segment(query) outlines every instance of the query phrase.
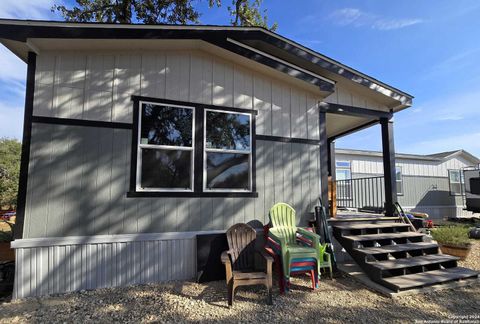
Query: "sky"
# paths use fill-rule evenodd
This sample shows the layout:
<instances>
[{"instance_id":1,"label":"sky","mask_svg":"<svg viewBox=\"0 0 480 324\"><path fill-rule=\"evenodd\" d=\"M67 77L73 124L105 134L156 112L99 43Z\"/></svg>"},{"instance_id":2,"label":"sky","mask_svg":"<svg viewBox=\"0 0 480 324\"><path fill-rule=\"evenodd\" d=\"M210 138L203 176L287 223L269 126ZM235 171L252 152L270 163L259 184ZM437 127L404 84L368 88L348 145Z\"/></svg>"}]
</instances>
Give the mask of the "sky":
<instances>
[{"instance_id":1,"label":"sky","mask_svg":"<svg viewBox=\"0 0 480 324\"><path fill-rule=\"evenodd\" d=\"M278 33L414 96L413 106L395 115L395 146L397 152L423 154L462 149L480 157L480 63L480 0L416 0L394 1L372 0L355 1L329 0L264 0L262 7L268 10L269 21L278 23ZM0 136L21 138L25 91L26 65L0 44ZM50 9L54 3L61 4L62 0L1 0L0 5L0 18L9 18L61 20ZM375 126L337 140L336 147L373 150L381 150L380 126ZM207 9L207 0L199 0L198 7L202 13L201 24L228 24L230 19L226 11L229 0L224 0L224 8Z\"/></svg>"}]
</instances>

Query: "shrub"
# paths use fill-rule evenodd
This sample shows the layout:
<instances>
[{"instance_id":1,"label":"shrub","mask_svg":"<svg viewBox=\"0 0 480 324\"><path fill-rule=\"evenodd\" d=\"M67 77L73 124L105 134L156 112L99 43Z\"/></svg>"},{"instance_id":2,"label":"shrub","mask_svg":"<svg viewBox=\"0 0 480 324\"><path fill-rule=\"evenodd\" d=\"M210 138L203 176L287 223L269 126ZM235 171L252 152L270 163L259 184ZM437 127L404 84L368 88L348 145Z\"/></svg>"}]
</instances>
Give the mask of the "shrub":
<instances>
[{"instance_id":1,"label":"shrub","mask_svg":"<svg viewBox=\"0 0 480 324\"><path fill-rule=\"evenodd\" d=\"M470 242L468 236L469 227L464 226L446 226L444 227L436 228L431 231L433 237L438 243L443 244L458 246L469 246Z\"/></svg>"}]
</instances>

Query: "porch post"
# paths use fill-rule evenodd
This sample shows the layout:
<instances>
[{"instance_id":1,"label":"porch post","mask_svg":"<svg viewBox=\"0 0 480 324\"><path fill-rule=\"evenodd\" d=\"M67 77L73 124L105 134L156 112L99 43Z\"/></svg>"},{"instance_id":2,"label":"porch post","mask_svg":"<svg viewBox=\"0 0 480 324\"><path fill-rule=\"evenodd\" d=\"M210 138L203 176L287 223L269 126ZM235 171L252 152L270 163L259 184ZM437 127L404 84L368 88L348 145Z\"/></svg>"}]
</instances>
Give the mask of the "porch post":
<instances>
[{"instance_id":1,"label":"porch post","mask_svg":"<svg viewBox=\"0 0 480 324\"><path fill-rule=\"evenodd\" d=\"M328 186L329 162L329 158L328 141L326 129L326 112L320 110L319 115L319 144L320 166L320 171L321 193L321 199L326 211L327 219L329 216Z\"/></svg>"},{"instance_id":2,"label":"porch post","mask_svg":"<svg viewBox=\"0 0 480 324\"><path fill-rule=\"evenodd\" d=\"M336 205L336 170L335 147L335 139L330 139L329 137L328 142L328 157L329 161L328 164L329 186L329 196L331 203L329 201L330 213L330 217L336 217L337 206Z\"/></svg>"},{"instance_id":3,"label":"porch post","mask_svg":"<svg viewBox=\"0 0 480 324\"><path fill-rule=\"evenodd\" d=\"M336 173L335 154L335 140L333 139L328 139L328 174L334 182L336 179Z\"/></svg>"},{"instance_id":4,"label":"porch post","mask_svg":"<svg viewBox=\"0 0 480 324\"><path fill-rule=\"evenodd\" d=\"M384 176L385 184L385 204L386 216L393 216L394 210L394 205L397 201L396 175L395 162L394 136L393 135L393 118L380 118L381 129L382 137L383 159Z\"/></svg>"}]
</instances>

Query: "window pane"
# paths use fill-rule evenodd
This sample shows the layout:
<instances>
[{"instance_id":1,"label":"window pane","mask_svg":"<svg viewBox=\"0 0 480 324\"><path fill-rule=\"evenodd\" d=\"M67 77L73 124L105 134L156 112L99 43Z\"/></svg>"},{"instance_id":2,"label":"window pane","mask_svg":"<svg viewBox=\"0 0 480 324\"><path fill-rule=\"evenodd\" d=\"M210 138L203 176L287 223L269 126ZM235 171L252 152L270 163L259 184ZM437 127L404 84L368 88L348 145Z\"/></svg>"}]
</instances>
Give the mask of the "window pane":
<instances>
[{"instance_id":1,"label":"window pane","mask_svg":"<svg viewBox=\"0 0 480 324\"><path fill-rule=\"evenodd\" d=\"M398 168L397 166L396 171L396 179L397 181L401 181L402 179L402 173L401 168Z\"/></svg>"},{"instance_id":2,"label":"window pane","mask_svg":"<svg viewBox=\"0 0 480 324\"><path fill-rule=\"evenodd\" d=\"M397 190L397 194L403 194L402 186L402 182L401 181L397 181L396 184Z\"/></svg>"},{"instance_id":3,"label":"window pane","mask_svg":"<svg viewBox=\"0 0 480 324\"><path fill-rule=\"evenodd\" d=\"M450 170L449 172L450 178L450 182L454 182L459 183L460 181L460 175L459 171L455 170Z\"/></svg>"},{"instance_id":4,"label":"window pane","mask_svg":"<svg viewBox=\"0 0 480 324\"><path fill-rule=\"evenodd\" d=\"M166 106L151 104L142 104L141 117L141 144L167 145L174 146L192 146L192 135L193 109Z\"/></svg>"},{"instance_id":5,"label":"window pane","mask_svg":"<svg viewBox=\"0 0 480 324\"><path fill-rule=\"evenodd\" d=\"M141 188L166 188L187 189L191 189L191 151L147 149L142 149L141 184Z\"/></svg>"},{"instance_id":6,"label":"window pane","mask_svg":"<svg viewBox=\"0 0 480 324\"><path fill-rule=\"evenodd\" d=\"M350 168L350 162L348 161L339 161L337 162L336 163L336 167L343 167Z\"/></svg>"},{"instance_id":7,"label":"window pane","mask_svg":"<svg viewBox=\"0 0 480 324\"><path fill-rule=\"evenodd\" d=\"M219 153L207 153L207 182L206 187L209 189L239 189L250 190L249 179L249 154Z\"/></svg>"},{"instance_id":8,"label":"window pane","mask_svg":"<svg viewBox=\"0 0 480 324\"><path fill-rule=\"evenodd\" d=\"M450 188L452 194L461 194L461 184L459 183L451 183Z\"/></svg>"},{"instance_id":9,"label":"window pane","mask_svg":"<svg viewBox=\"0 0 480 324\"><path fill-rule=\"evenodd\" d=\"M347 180L351 179L350 172L350 170L346 170L338 169L336 171L336 180Z\"/></svg>"},{"instance_id":10,"label":"window pane","mask_svg":"<svg viewBox=\"0 0 480 324\"><path fill-rule=\"evenodd\" d=\"M206 116L206 148L241 150L249 151L250 147L250 117L247 115L241 114L207 111Z\"/></svg>"}]
</instances>

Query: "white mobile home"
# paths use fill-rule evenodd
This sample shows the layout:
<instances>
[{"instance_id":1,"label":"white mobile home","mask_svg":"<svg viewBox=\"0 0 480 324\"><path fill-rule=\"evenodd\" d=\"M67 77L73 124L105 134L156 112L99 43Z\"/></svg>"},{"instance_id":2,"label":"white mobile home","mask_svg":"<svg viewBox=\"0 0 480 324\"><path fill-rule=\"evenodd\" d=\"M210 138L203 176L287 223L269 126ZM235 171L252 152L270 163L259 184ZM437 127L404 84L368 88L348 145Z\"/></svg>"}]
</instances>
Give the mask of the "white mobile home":
<instances>
[{"instance_id":1,"label":"white mobile home","mask_svg":"<svg viewBox=\"0 0 480 324\"><path fill-rule=\"evenodd\" d=\"M472 213L464 210L465 206L463 183L463 170L469 167L476 166L480 163L480 159L463 150L427 155L405 154L396 154L396 182L398 202L407 210L427 213L434 219L443 219L454 217L472 216ZM339 206L343 205L361 208L365 205L376 205L379 200L371 198L369 202L365 195L359 195L353 191L363 190L362 184L380 184L383 179L383 161L381 152L345 149L335 149L336 169L336 180L338 180L337 199ZM348 185L348 190L344 190L344 180L354 179L352 183ZM369 191L373 194L381 194L380 185L374 190Z\"/></svg>"},{"instance_id":2,"label":"white mobile home","mask_svg":"<svg viewBox=\"0 0 480 324\"><path fill-rule=\"evenodd\" d=\"M15 298L87 289L196 277L196 239L199 235L222 233L234 223L256 221L266 224L270 207L281 200L295 207L300 223L305 224L319 196L328 202L329 144L336 138L380 122L382 128L385 199L388 213L396 200L392 114L411 106L412 96L279 35L260 28L197 26L83 24L34 21L0 20L0 42L28 64L23 144L15 242L11 244L16 250L16 275L14 293Z\"/></svg>"}]
</instances>

